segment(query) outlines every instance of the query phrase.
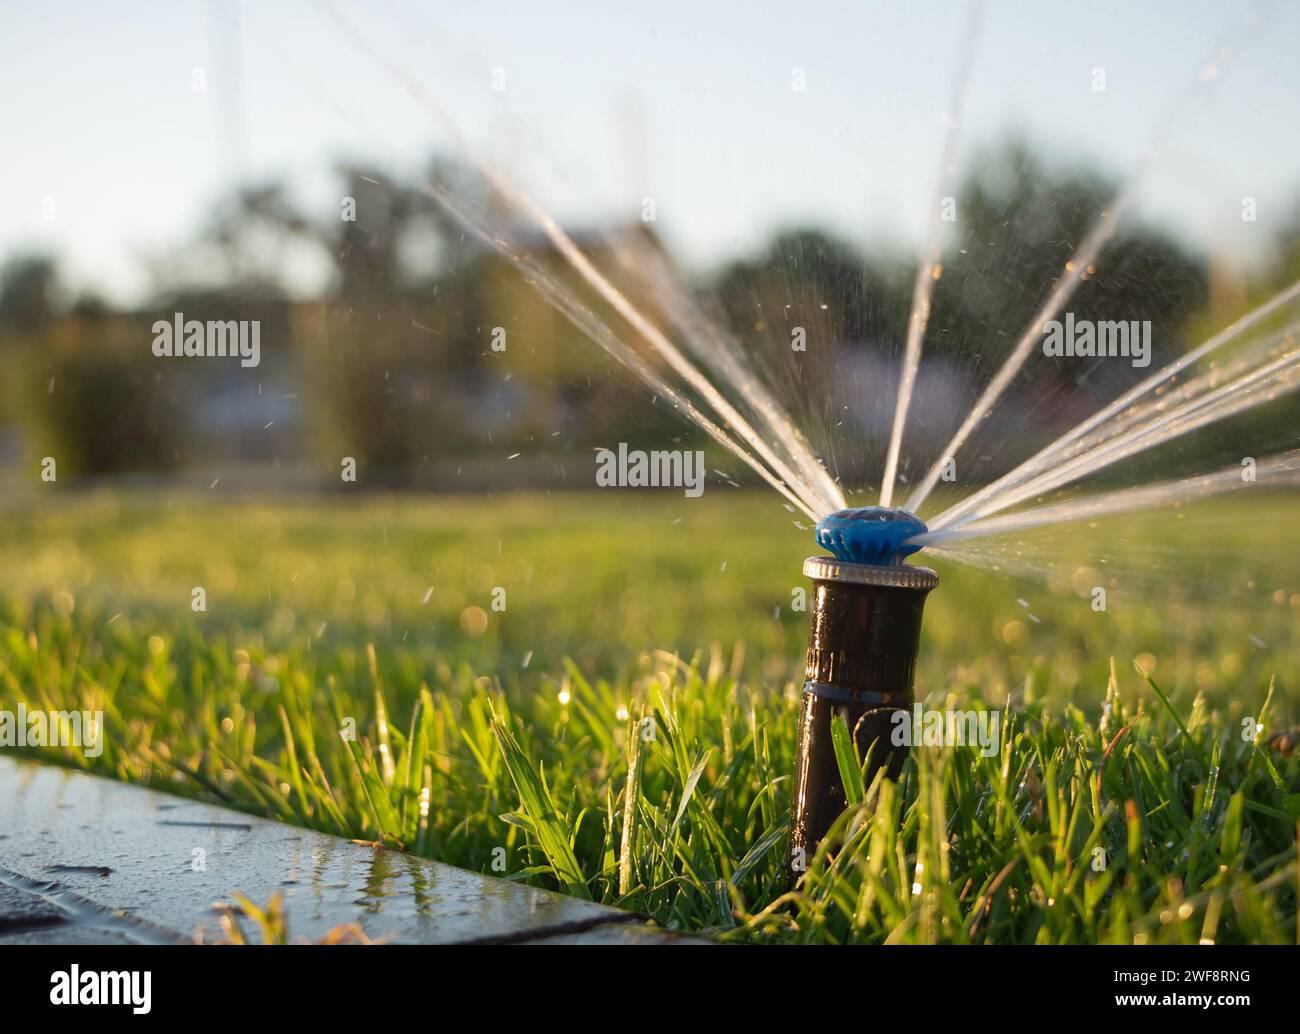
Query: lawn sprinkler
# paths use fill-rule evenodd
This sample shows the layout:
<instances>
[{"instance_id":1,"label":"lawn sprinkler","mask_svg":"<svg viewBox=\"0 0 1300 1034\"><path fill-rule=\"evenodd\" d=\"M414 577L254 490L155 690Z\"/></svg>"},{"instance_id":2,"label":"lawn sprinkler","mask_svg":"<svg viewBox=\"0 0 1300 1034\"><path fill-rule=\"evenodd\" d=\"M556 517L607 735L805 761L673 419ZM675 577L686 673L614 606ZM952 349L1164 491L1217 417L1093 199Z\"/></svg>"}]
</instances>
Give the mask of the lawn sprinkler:
<instances>
[{"instance_id":1,"label":"lawn sprinkler","mask_svg":"<svg viewBox=\"0 0 1300 1034\"><path fill-rule=\"evenodd\" d=\"M928 530L923 521L903 510L879 507L839 510L816 523L816 541L835 556L807 558L802 569L814 586L795 775L791 841L792 867L800 872L847 802L832 740L832 719L844 714L860 757L868 759L867 780L882 768L897 779L908 749L891 742L895 713L912 709L913 683L925 597L940 581L933 570L904 563L906 557L921 548L910 543Z\"/></svg>"}]
</instances>

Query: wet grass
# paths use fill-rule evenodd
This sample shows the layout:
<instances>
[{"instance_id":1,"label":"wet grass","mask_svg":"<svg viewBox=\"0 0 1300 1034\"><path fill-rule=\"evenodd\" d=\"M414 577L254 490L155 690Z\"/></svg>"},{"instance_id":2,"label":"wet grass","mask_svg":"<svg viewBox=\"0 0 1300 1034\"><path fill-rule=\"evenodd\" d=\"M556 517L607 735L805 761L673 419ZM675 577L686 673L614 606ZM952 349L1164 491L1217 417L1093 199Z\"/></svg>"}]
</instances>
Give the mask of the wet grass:
<instances>
[{"instance_id":1,"label":"wet grass","mask_svg":"<svg viewBox=\"0 0 1300 1034\"><path fill-rule=\"evenodd\" d=\"M1299 759L1268 738L1296 722L1300 676L1293 631L1300 608L1300 563L1288 546L1295 498L1252 499L1248 530L1236 501L1198 511L1192 520L1157 518L1049 538L996 561L1011 569L1045 554L1056 561L1045 582L946 565L928 607L918 689L930 705L999 709L1006 717L1001 751L987 758L970 748L915 750L899 783L871 782L797 885L788 885L785 838L805 615L793 609L811 539L768 497L716 493L700 501L641 496L399 501L377 498L269 506L109 495L70 497L8 514L0 532L0 707L103 710L107 735L100 758L47 750L52 759L641 911L668 925L736 939L841 942L1297 941ZM1096 585L1108 588L1107 610L1094 610Z\"/></svg>"}]
</instances>

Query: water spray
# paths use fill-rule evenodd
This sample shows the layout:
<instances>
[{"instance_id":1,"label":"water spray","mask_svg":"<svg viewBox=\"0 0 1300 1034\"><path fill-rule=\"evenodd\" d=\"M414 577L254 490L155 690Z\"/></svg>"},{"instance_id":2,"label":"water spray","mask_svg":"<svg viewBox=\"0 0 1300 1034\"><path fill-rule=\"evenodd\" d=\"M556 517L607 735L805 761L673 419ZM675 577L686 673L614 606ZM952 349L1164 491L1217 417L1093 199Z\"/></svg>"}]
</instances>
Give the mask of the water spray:
<instances>
[{"instance_id":1,"label":"water spray","mask_svg":"<svg viewBox=\"0 0 1300 1034\"><path fill-rule=\"evenodd\" d=\"M925 597L940 582L935 571L903 562L921 547L912 541L927 531L925 523L907 511L877 506L836 511L817 522L816 541L834 555L807 558L802 569L814 584L804 690L800 714L791 834L791 857L797 870L803 866L847 803L832 738L832 721L843 714L859 755L867 760L868 782L883 767L892 779L899 776L908 748L891 742L895 714L912 708L914 675Z\"/></svg>"}]
</instances>

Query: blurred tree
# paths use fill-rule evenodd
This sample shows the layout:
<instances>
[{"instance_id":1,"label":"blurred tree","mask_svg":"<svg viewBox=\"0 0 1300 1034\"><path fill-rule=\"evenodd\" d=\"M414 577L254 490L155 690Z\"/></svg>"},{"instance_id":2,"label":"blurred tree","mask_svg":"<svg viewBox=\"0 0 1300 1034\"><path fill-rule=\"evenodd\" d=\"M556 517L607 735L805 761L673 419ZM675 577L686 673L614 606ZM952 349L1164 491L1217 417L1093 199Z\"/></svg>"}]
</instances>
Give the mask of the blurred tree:
<instances>
[{"instance_id":1,"label":"blurred tree","mask_svg":"<svg viewBox=\"0 0 1300 1034\"><path fill-rule=\"evenodd\" d=\"M260 293L283 293L282 273L294 241L310 233L310 223L288 197L283 183L267 182L238 189L216 206L204 236L215 245L224 265L224 274L220 278L221 285L243 289L260 288Z\"/></svg>"},{"instance_id":2,"label":"blurred tree","mask_svg":"<svg viewBox=\"0 0 1300 1034\"><path fill-rule=\"evenodd\" d=\"M1118 184L1096 170L1077 164L1065 170L1052 170L1021 141L1013 140L977 153L957 194L955 231L943 263L942 281L935 295L926 343L927 353L948 352L974 362L1013 344L1032 322L1069 261L1118 192ZM1079 286L1065 308L1081 320L1151 320L1154 364L1175 354L1183 326L1208 298L1207 264L1165 234L1139 225L1122 232L1103 249L1086 283ZM1066 363L1056 365L1054 376L1068 382L1086 373L1089 364Z\"/></svg>"},{"instance_id":3,"label":"blurred tree","mask_svg":"<svg viewBox=\"0 0 1300 1034\"><path fill-rule=\"evenodd\" d=\"M0 327L19 334L37 333L54 317L57 288L57 270L55 261L47 255L19 255L7 261L0 271Z\"/></svg>"},{"instance_id":4,"label":"blurred tree","mask_svg":"<svg viewBox=\"0 0 1300 1034\"><path fill-rule=\"evenodd\" d=\"M771 334L781 349L789 352L790 328L803 327L809 339L837 344L861 345L866 342L890 339L901 330L897 271L873 266L848 243L816 228L804 227L779 232L759 255L731 263L715 278L712 288L738 338L747 342Z\"/></svg>"},{"instance_id":5,"label":"blurred tree","mask_svg":"<svg viewBox=\"0 0 1300 1034\"><path fill-rule=\"evenodd\" d=\"M322 224L322 235L327 242L333 236L332 247L338 274L337 289L340 296L351 300L393 293L403 282L403 239L414 217L427 207L416 193L387 177L361 167L345 166L340 171L345 181L346 199L355 202L355 208L332 222L337 233L332 235Z\"/></svg>"}]
</instances>

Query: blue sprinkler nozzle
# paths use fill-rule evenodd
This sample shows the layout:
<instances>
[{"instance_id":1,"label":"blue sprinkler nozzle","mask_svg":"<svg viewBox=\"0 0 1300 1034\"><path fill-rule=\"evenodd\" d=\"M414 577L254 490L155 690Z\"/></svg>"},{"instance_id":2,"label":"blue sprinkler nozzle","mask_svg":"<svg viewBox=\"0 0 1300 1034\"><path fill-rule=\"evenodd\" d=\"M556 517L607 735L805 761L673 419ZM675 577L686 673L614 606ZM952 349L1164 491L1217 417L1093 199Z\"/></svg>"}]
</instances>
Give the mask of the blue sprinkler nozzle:
<instances>
[{"instance_id":1,"label":"blue sprinkler nozzle","mask_svg":"<svg viewBox=\"0 0 1300 1034\"><path fill-rule=\"evenodd\" d=\"M816 522L815 541L841 561L876 566L900 566L907 556L919 550L920 546L907 544L912 539L928 531L926 524L914 515L904 510L873 506L836 511Z\"/></svg>"}]
</instances>

